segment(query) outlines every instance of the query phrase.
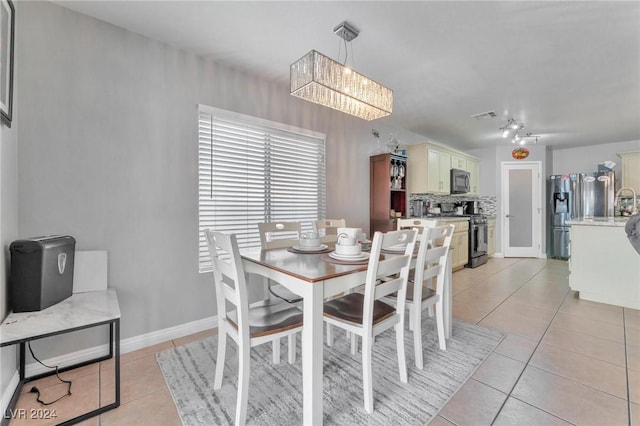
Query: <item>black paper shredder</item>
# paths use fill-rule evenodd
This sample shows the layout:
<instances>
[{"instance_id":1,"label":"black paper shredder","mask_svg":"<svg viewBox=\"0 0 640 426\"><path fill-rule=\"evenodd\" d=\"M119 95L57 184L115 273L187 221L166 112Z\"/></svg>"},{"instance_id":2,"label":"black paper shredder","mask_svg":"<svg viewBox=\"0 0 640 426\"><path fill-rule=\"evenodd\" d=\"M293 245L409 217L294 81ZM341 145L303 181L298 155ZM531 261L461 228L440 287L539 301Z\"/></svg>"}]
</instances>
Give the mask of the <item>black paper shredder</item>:
<instances>
[{"instance_id":1,"label":"black paper shredder","mask_svg":"<svg viewBox=\"0 0 640 426\"><path fill-rule=\"evenodd\" d=\"M70 236L46 236L14 241L10 244L11 264L11 271L10 278L11 286L10 301L13 312L25 312L42 310L71 296L73 288L74 256L75 252L75 239Z\"/></svg>"}]
</instances>

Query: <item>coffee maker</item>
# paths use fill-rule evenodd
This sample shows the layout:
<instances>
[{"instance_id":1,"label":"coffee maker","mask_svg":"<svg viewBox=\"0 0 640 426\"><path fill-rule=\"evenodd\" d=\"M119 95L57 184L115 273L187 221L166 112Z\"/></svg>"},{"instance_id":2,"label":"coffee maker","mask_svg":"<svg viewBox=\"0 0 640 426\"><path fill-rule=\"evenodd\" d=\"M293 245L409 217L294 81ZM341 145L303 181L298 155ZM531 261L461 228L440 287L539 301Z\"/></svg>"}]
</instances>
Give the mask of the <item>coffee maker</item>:
<instances>
[{"instance_id":1,"label":"coffee maker","mask_svg":"<svg viewBox=\"0 0 640 426\"><path fill-rule=\"evenodd\" d=\"M466 201L465 208L465 214L472 215L476 215L480 214L481 207L480 206L480 202L476 200L472 200L474 201Z\"/></svg>"},{"instance_id":2,"label":"coffee maker","mask_svg":"<svg viewBox=\"0 0 640 426\"><path fill-rule=\"evenodd\" d=\"M427 214L427 209L426 205L427 203L423 200L413 200L410 204L410 217L422 217Z\"/></svg>"}]
</instances>

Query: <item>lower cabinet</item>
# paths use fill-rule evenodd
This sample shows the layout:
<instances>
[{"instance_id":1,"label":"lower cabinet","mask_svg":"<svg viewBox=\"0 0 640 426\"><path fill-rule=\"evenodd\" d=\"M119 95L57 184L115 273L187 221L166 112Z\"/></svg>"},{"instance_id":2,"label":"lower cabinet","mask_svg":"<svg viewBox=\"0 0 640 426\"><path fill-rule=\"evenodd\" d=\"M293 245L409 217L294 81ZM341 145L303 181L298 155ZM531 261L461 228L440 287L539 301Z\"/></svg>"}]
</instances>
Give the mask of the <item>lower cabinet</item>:
<instances>
[{"instance_id":1,"label":"lower cabinet","mask_svg":"<svg viewBox=\"0 0 640 426\"><path fill-rule=\"evenodd\" d=\"M463 268L468 263L469 247L469 223L468 219L444 220L440 219L437 224L440 226L453 224L455 227L451 245L451 254L452 270L457 270Z\"/></svg>"},{"instance_id":2,"label":"lower cabinet","mask_svg":"<svg viewBox=\"0 0 640 426\"><path fill-rule=\"evenodd\" d=\"M463 268L468 262L468 252L469 248L468 235L468 222L462 222L467 225L465 230L461 231L458 231L458 224L456 224L456 231L454 234L453 240L455 241L454 257L452 263L452 269L455 270Z\"/></svg>"},{"instance_id":3,"label":"lower cabinet","mask_svg":"<svg viewBox=\"0 0 640 426\"><path fill-rule=\"evenodd\" d=\"M487 255L491 258L495 253L495 247L496 243L495 232L496 218L488 218L487 223L488 223L487 242Z\"/></svg>"}]
</instances>

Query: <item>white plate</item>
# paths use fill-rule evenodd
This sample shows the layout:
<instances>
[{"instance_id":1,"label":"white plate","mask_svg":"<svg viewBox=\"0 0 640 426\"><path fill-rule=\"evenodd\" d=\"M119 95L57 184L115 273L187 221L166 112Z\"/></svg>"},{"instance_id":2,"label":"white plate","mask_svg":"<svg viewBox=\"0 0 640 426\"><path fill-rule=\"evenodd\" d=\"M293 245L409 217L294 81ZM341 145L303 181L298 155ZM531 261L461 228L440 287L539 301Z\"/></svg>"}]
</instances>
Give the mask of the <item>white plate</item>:
<instances>
[{"instance_id":1,"label":"white plate","mask_svg":"<svg viewBox=\"0 0 640 426\"><path fill-rule=\"evenodd\" d=\"M346 258L348 257L350 258L355 257L357 258L362 256L362 250L360 253L356 254L342 253L338 253L337 250L334 249L333 253L334 253L338 256Z\"/></svg>"},{"instance_id":2,"label":"white plate","mask_svg":"<svg viewBox=\"0 0 640 426\"><path fill-rule=\"evenodd\" d=\"M382 249L382 250L390 252L403 253L406 251L406 245L395 245Z\"/></svg>"},{"instance_id":3,"label":"white plate","mask_svg":"<svg viewBox=\"0 0 640 426\"><path fill-rule=\"evenodd\" d=\"M300 251L321 251L326 249L329 247L325 244L321 244L320 246L314 247L309 247L296 245L292 247L294 249Z\"/></svg>"},{"instance_id":4,"label":"white plate","mask_svg":"<svg viewBox=\"0 0 640 426\"><path fill-rule=\"evenodd\" d=\"M335 251L333 252L328 253L329 257L333 258L337 260L349 261L353 261L364 260L369 258L369 253L364 252L358 255L343 255L337 254Z\"/></svg>"}]
</instances>

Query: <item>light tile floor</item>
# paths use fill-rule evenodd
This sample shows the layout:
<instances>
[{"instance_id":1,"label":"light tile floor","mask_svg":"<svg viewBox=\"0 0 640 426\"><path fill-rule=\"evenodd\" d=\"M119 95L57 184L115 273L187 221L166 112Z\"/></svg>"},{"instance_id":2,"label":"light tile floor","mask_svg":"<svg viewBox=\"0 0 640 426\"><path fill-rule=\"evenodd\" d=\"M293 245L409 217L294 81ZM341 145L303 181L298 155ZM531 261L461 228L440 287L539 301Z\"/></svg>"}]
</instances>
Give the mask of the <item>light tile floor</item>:
<instances>
[{"instance_id":1,"label":"light tile floor","mask_svg":"<svg viewBox=\"0 0 640 426\"><path fill-rule=\"evenodd\" d=\"M507 335L502 342L432 421L430 425L607 425L640 425L640 311L580 300L568 287L567 262L557 260L496 258L479 268L461 270L453 274L453 310L455 318L504 331ZM215 334L215 329L121 355L121 407L86 421L82 425L181 425L176 410L155 358L155 353ZM77 369L62 375L74 379L73 395L48 408L57 414L56 419L13 419L10 426L55 424L101 404L109 403L113 397L113 360ZM35 395L27 392L34 385L39 387L45 400L52 399L65 391L52 377L26 385L15 409L38 410Z\"/></svg>"}]
</instances>

